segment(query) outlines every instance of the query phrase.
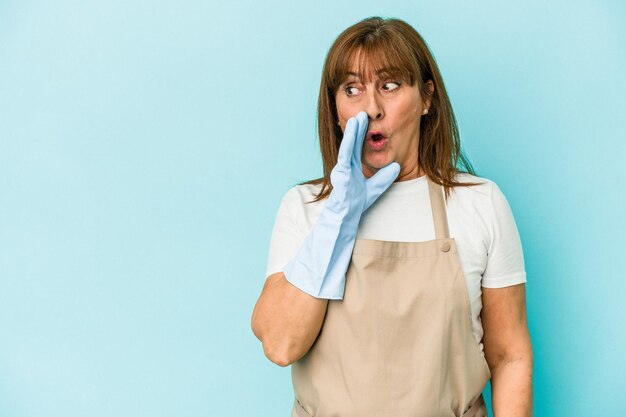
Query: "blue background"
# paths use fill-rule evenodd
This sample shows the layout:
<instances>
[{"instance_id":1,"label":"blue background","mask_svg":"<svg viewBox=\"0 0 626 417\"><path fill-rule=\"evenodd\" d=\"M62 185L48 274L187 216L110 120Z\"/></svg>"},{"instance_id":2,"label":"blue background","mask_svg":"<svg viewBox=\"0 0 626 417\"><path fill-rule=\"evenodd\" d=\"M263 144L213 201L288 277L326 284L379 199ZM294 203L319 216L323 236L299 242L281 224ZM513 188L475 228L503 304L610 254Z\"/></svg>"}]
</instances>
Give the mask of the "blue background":
<instances>
[{"instance_id":1,"label":"blue background","mask_svg":"<svg viewBox=\"0 0 626 417\"><path fill-rule=\"evenodd\" d=\"M266 359L250 328L251 312L263 285L269 239L280 198L294 183L321 175L315 116L317 94L323 59L334 38L346 27L370 15L404 18L423 35L437 58L458 119L464 148L479 175L493 180L502 188L514 212L522 240L528 276L528 313L535 354L535 416L622 416L626 366L624 237L626 233L625 175L626 7L622 1L433 2L406 0L383 6L381 2L333 1L300 2L106 1L5 2L0 2L0 415L4 417L39 416L288 416L293 399L289 368L280 368Z\"/></svg>"}]
</instances>

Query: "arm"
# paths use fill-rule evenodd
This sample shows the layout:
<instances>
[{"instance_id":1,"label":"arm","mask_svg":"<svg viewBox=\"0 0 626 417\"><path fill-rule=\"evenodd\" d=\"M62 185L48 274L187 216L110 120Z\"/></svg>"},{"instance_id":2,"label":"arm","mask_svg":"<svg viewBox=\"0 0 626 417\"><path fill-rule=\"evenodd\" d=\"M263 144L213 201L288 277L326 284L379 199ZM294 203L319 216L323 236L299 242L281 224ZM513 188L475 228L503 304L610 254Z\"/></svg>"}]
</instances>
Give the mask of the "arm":
<instances>
[{"instance_id":1,"label":"arm","mask_svg":"<svg viewBox=\"0 0 626 417\"><path fill-rule=\"evenodd\" d=\"M253 332L262 342L266 356L278 365L287 366L306 354L319 334L326 311L328 299L341 300L344 294L346 273L351 257L359 222L362 214L396 179L400 170L400 165L394 161L366 180L363 174L361 160L363 143L367 128L368 121L366 112L361 112L348 120L338 154L338 161L330 175L332 190L316 222L295 256L279 272L269 277L253 312L252 323Z\"/></svg>"},{"instance_id":2,"label":"arm","mask_svg":"<svg viewBox=\"0 0 626 417\"><path fill-rule=\"evenodd\" d=\"M494 417L532 417L532 372L533 360L531 343L527 325L525 298L525 283L502 288L484 288L482 293L483 307L481 315L484 331L483 343L486 359L492 374L491 382L492 392L492 404Z\"/></svg>"},{"instance_id":3,"label":"arm","mask_svg":"<svg viewBox=\"0 0 626 417\"><path fill-rule=\"evenodd\" d=\"M306 354L319 334L325 316L328 300L314 297L300 290L285 279L284 273L278 272L268 277L260 297L255 306L252 317L252 328L254 333L262 342L265 355L273 362L281 366L287 366Z\"/></svg>"}]
</instances>

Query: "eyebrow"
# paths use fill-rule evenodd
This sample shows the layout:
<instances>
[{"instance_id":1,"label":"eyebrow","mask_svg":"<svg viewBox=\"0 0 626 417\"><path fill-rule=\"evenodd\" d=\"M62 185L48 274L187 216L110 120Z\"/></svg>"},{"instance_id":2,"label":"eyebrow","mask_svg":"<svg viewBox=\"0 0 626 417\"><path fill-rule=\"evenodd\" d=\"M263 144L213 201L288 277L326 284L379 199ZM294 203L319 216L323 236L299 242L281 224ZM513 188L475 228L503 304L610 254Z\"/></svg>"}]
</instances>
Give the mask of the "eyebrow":
<instances>
[{"instance_id":1,"label":"eyebrow","mask_svg":"<svg viewBox=\"0 0 626 417\"><path fill-rule=\"evenodd\" d=\"M376 75L380 75L383 74L388 75L392 74L392 70L391 72L388 68L382 68L376 72ZM359 73L351 72L347 72L347 75L353 76L360 79L361 77Z\"/></svg>"}]
</instances>

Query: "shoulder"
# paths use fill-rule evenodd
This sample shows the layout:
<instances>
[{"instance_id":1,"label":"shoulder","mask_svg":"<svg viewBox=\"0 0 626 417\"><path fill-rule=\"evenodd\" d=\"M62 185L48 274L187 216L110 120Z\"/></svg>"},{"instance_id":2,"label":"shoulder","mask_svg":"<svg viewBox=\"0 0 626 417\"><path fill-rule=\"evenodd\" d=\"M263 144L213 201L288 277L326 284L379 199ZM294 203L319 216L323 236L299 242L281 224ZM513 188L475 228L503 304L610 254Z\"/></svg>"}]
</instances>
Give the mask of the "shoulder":
<instances>
[{"instance_id":1,"label":"shoulder","mask_svg":"<svg viewBox=\"0 0 626 417\"><path fill-rule=\"evenodd\" d=\"M309 202L313 201L320 191L322 186L321 184L312 185L310 184L299 184L292 187L286 191L282 198L282 202L288 206L295 206L314 205L317 203L321 203L321 201L314 203L306 204Z\"/></svg>"},{"instance_id":2,"label":"shoulder","mask_svg":"<svg viewBox=\"0 0 626 417\"><path fill-rule=\"evenodd\" d=\"M320 212L323 206L325 200L314 202L313 201L320 192L322 185L298 184L288 189L283 196L280 204L282 213L291 217L299 224L304 225L307 223L307 219L314 217L316 213Z\"/></svg>"},{"instance_id":3,"label":"shoulder","mask_svg":"<svg viewBox=\"0 0 626 417\"><path fill-rule=\"evenodd\" d=\"M506 197L498 184L493 180L486 178L464 173L457 175L457 182L475 182L480 183L480 185L474 186L467 186L469 187L461 186L455 187L454 190L460 194L463 194L467 196L472 196L475 198L483 199L491 205L497 207L508 204Z\"/></svg>"},{"instance_id":4,"label":"shoulder","mask_svg":"<svg viewBox=\"0 0 626 417\"><path fill-rule=\"evenodd\" d=\"M456 181L462 183L476 183L479 185L465 186L457 186L451 189L451 196L464 199L481 200L485 202L489 202L495 190L499 191L497 184L491 179L466 173L459 173L455 178Z\"/></svg>"},{"instance_id":5,"label":"shoulder","mask_svg":"<svg viewBox=\"0 0 626 417\"><path fill-rule=\"evenodd\" d=\"M506 197L498 185L494 180L469 174L463 173L457 175L456 181L464 183L466 182L479 183L479 185L471 186L457 186L452 189L449 200L448 205L452 210L457 210L476 213L486 224L490 224L494 222L499 218L505 218L510 216L510 208Z\"/></svg>"},{"instance_id":6,"label":"shoulder","mask_svg":"<svg viewBox=\"0 0 626 417\"><path fill-rule=\"evenodd\" d=\"M492 240L498 235L505 234L512 236L517 234L515 221L512 209L506 197L496 182L489 179L465 174L463 176L467 182L481 182L481 185L468 187L454 187L456 201L451 204L456 210L466 210L474 212L486 225Z\"/></svg>"}]
</instances>

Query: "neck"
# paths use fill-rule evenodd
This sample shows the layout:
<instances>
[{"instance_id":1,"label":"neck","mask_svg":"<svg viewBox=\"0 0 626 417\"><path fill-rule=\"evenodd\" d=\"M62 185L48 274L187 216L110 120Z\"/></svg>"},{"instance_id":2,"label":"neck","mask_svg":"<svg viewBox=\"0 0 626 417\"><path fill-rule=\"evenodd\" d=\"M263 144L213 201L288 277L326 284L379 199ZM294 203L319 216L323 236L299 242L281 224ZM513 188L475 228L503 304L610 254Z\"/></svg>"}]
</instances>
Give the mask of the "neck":
<instances>
[{"instance_id":1,"label":"neck","mask_svg":"<svg viewBox=\"0 0 626 417\"><path fill-rule=\"evenodd\" d=\"M406 170L401 170L401 171L397 178L394 182L398 182L405 181L413 179L415 179L424 175L425 175L425 172L416 164L413 166Z\"/></svg>"}]
</instances>

